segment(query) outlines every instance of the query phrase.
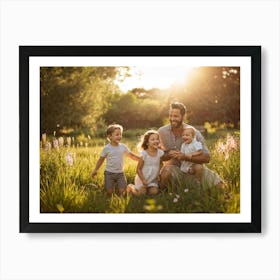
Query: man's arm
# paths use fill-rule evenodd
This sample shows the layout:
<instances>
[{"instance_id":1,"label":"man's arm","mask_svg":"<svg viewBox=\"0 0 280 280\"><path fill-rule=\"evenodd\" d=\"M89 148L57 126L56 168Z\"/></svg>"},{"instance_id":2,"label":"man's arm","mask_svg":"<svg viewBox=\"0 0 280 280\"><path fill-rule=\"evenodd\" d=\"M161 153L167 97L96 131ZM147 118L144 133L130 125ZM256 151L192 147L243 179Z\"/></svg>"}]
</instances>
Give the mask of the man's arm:
<instances>
[{"instance_id":1,"label":"man's arm","mask_svg":"<svg viewBox=\"0 0 280 280\"><path fill-rule=\"evenodd\" d=\"M181 161L187 161L200 164L207 163L209 163L210 159L210 155L207 153L201 153L201 154L194 157L191 156L191 154L185 154L179 151L173 151L172 153L172 157L180 160Z\"/></svg>"},{"instance_id":2,"label":"man's arm","mask_svg":"<svg viewBox=\"0 0 280 280\"><path fill-rule=\"evenodd\" d=\"M198 154L194 156L193 153L188 154L184 154L183 152L176 151L172 151L172 157L173 157L181 161L187 161L199 164L208 163L209 163L210 159L210 154L208 149L206 145L205 144L204 139L202 135L199 131L196 132L197 136L197 141L195 145L198 150L202 151Z\"/></svg>"},{"instance_id":3,"label":"man's arm","mask_svg":"<svg viewBox=\"0 0 280 280\"><path fill-rule=\"evenodd\" d=\"M203 153L201 149L199 150L198 150L194 152L190 153L190 157L193 158L193 157L201 155Z\"/></svg>"},{"instance_id":4,"label":"man's arm","mask_svg":"<svg viewBox=\"0 0 280 280\"><path fill-rule=\"evenodd\" d=\"M158 130L160 143L159 146L159 148L164 151L164 155L161 158L162 161L167 161L171 159L173 157L169 154L174 150L170 150L170 147L166 147L164 143L165 143L164 138L164 134L161 129L161 128Z\"/></svg>"},{"instance_id":5,"label":"man's arm","mask_svg":"<svg viewBox=\"0 0 280 280\"><path fill-rule=\"evenodd\" d=\"M171 159L172 157L170 155L170 151L164 151L164 154L161 158L162 161L167 161Z\"/></svg>"},{"instance_id":6,"label":"man's arm","mask_svg":"<svg viewBox=\"0 0 280 280\"><path fill-rule=\"evenodd\" d=\"M210 161L210 155L207 153L202 153L199 155L193 156L187 155L189 154L183 155L183 159L182 160L190 161L191 162L201 164L205 163L209 163Z\"/></svg>"}]
</instances>

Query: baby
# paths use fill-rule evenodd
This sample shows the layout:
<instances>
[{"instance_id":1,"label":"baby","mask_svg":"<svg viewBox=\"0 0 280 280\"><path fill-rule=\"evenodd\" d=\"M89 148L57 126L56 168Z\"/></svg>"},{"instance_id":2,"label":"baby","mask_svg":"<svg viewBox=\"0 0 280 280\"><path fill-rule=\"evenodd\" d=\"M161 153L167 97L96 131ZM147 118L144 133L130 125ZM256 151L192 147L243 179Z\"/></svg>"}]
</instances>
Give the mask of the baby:
<instances>
[{"instance_id":1,"label":"baby","mask_svg":"<svg viewBox=\"0 0 280 280\"><path fill-rule=\"evenodd\" d=\"M184 129L182 134L182 138L184 142L181 147L181 152L188 155L191 158L202 154L202 144L196 140L195 131L194 127L189 127ZM180 168L182 172L194 175L198 184L201 185L201 180L203 167L202 164L199 164L193 163L189 161L182 161L181 166Z\"/></svg>"}]
</instances>

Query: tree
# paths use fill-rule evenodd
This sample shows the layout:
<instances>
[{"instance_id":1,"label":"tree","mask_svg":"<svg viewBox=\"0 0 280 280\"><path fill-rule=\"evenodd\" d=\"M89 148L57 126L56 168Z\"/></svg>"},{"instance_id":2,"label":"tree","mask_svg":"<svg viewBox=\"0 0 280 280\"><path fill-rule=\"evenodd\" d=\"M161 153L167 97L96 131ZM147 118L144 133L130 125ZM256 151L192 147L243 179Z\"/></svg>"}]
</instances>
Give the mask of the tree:
<instances>
[{"instance_id":1,"label":"tree","mask_svg":"<svg viewBox=\"0 0 280 280\"><path fill-rule=\"evenodd\" d=\"M41 115L41 133L46 132L51 133L60 129L64 128L68 129L89 128L95 129L99 126L103 124L103 114L108 108L108 99L110 95L120 92L114 81L119 69L115 67L41 67L40 72Z\"/></svg>"},{"instance_id":2,"label":"tree","mask_svg":"<svg viewBox=\"0 0 280 280\"><path fill-rule=\"evenodd\" d=\"M160 101L147 98L142 98L141 96L137 96L134 92L130 92L125 94L116 95L112 103L111 102L111 107L105 115L104 117L107 124L114 123L118 123L122 125L127 129L138 128L148 128L160 126L162 123L161 105Z\"/></svg>"},{"instance_id":3,"label":"tree","mask_svg":"<svg viewBox=\"0 0 280 280\"><path fill-rule=\"evenodd\" d=\"M169 97L170 101L176 99L184 102L188 109L188 117L190 122L196 124L202 124L207 121L212 122L216 121L223 122L229 122L233 124L235 128L238 128L240 119L240 71L239 67L199 67L194 72L192 77L184 86L173 86L169 92Z\"/></svg>"}]
</instances>

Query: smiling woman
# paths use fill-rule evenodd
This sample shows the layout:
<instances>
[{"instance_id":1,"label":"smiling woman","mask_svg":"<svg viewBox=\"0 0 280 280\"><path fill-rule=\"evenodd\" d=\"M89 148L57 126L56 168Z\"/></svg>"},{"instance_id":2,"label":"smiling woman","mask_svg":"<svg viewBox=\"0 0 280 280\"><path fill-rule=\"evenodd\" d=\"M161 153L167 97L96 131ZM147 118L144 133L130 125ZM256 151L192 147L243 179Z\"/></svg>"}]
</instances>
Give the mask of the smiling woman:
<instances>
[{"instance_id":1,"label":"smiling woman","mask_svg":"<svg viewBox=\"0 0 280 280\"><path fill-rule=\"evenodd\" d=\"M174 66L167 67L157 66L145 66L137 67L130 67L130 76L121 81L116 81L117 84L124 93L134 88L145 88L146 90L154 88L164 89L167 88L173 84L179 84L186 83L193 69L192 67Z\"/></svg>"}]
</instances>

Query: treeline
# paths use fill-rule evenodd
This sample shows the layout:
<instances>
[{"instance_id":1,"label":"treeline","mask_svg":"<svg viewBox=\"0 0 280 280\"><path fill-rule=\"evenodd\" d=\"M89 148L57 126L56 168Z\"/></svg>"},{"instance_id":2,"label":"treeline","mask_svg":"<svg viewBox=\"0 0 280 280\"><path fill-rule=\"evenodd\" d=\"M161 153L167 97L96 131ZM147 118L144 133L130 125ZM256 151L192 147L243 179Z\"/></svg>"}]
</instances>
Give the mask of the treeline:
<instances>
[{"instance_id":1,"label":"treeline","mask_svg":"<svg viewBox=\"0 0 280 280\"><path fill-rule=\"evenodd\" d=\"M166 121L169 103L176 100L184 103L188 109L188 121L193 124L200 124L217 121L234 124L235 128L239 127L240 78L240 69L236 67L204 67L196 68L186 82L180 85L174 85L165 90L136 88L126 93L121 92L114 80L122 79L129 75L129 67L41 67L40 72L41 116L41 133L65 132L65 133L77 130L87 130L91 134L108 124L115 122L122 124L126 129L133 128L142 128L159 127Z\"/></svg>"},{"instance_id":2,"label":"treeline","mask_svg":"<svg viewBox=\"0 0 280 280\"><path fill-rule=\"evenodd\" d=\"M173 87L170 92L170 99L178 99L187 105L189 112L188 117L191 123L202 124L205 122L217 122L232 124L235 128L239 128L240 116L240 67L199 67L194 70L186 83L179 87ZM242 94L251 94L245 92Z\"/></svg>"}]
</instances>

